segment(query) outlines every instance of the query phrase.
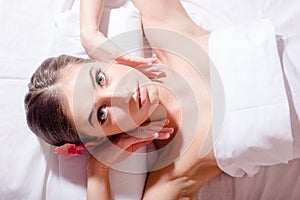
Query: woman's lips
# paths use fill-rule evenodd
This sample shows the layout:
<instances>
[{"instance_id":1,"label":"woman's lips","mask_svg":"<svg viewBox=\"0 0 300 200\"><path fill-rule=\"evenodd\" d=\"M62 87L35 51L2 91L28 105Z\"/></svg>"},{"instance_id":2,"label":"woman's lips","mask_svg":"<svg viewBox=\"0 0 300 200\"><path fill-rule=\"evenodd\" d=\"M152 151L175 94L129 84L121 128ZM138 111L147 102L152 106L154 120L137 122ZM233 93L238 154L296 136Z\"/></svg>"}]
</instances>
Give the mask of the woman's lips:
<instances>
[{"instance_id":1,"label":"woman's lips","mask_svg":"<svg viewBox=\"0 0 300 200\"><path fill-rule=\"evenodd\" d=\"M139 108L141 109L145 103L146 102L147 92L146 88L139 86L138 85L137 92L138 98Z\"/></svg>"},{"instance_id":2,"label":"woman's lips","mask_svg":"<svg viewBox=\"0 0 300 200\"><path fill-rule=\"evenodd\" d=\"M145 104L147 95L147 91L146 88L142 87L140 87L140 103L141 107Z\"/></svg>"}]
</instances>

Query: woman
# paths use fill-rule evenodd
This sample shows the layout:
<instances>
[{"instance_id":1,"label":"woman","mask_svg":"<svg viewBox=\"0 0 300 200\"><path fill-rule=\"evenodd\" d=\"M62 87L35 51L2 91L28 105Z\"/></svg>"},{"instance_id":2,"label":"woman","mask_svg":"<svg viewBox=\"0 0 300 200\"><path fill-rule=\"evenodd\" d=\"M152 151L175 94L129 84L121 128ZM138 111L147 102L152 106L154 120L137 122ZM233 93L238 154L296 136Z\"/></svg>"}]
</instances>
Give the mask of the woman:
<instances>
[{"instance_id":1,"label":"woman","mask_svg":"<svg viewBox=\"0 0 300 200\"><path fill-rule=\"evenodd\" d=\"M109 199L109 182L107 173L111 164L127 155L116 151L103 139L106 135L117 146L132 152L137 148L148 143L158 136L153 136L145 140L133 138L128 134L118 134L135 128L141 124L166 118L170 119L169 125L174 128L174 133L169 140L157 142L157 148L161 149L157 163L154 167L155 171L150 173L145 190L144 199L169 199L192 198L202 185L221 172L216 163L212 150L212 143L205 139L211 137L209 132L211 113L209 91L204 80L196 74L198 74L187 60L169 51L163 49L171 44L161 39L163 34L168 35L169 31L157 31L157 29L165 29L175 31L191 39L198 45L207 51L208 32L193 24L188 17L178 1L147 1L147 6L141 6L145 1L138 0L134 1L141 13L146 35L152 47L156 48L155 52L161 64L171 69L165 69L166 77L153 82L137 71L122 65L112 65L92 63L85 63L88 61L81 61L73 67L67 67L67 70L62 70L59 81L65 94L64 111L69 121L73 123L70 127L76 127L78 133L83 142L100 162L92 158L88 168L88 198L94 198ZM184 124L184 111L190 114L201 122L198 126L190 128L190 124ZM170 137L171 131L166 130L160 134L161 140ZM208 65L205 59L196 64L202 64L207 71ZM101 154L107 149L112 150L108 156ZM207 150L203 154L199 153L205 146ZM163 86L169 86L175 84L171 89Z\"/></svg>"},{"instance_id":2,"label":"woman","mask_svg":"<svg viewBox=\"0 0 300 200\"><path fill-rule=\"evenodd\" d=\"M165 69L166 77L152 81L138 71L123 65L113 64L109 65L70 57L62 57L46 60L32 78L30 88L31 92L27 95L25 100L28 123L32 130L46 141L55 145L61 145L65 143L84 144L100 162L91 159L88 169L88 197L93 198L101 195L101 199L110 198L108 176L109 165L127 156L127 152L115 150L115 146L124 150L132 152L155 139L162 139L167 141L157 142L157 147L161 149L158 161L148 179L144 195L144 199L167 199L192 198L202 185L221 172L216 163L212 150L210 127L211 117L211 100L207 84L191 64L183 58L168 52L159 49L155 51L161 64L171 68ZM149 27L169 29L176 31L192 39L198 45L207 50L208 32L193 24L178 1L174 1L169 5L167 1L155 1L147 2L147 8L140 6L144 1L135 1L136 6L140 9L146 34L151 46L160 48L160 40L156 40L155 34L149 34ZM170 138L173 128L164 128L158 134L146 135L133 135L123 133L134 129L145 123L166 119L170 119L169 126L174 127L174 136ZM185 122L184 113L188 113L197 119L193 124ZM47 109L48 116L38 113L37 104L41 108ZM208 70L208 59L203 59L198 64L204 65L203 69ZM175 83L180 82L170 91L165 86L170 82ZM203 148L207 151L200 155ZM58 109L59 115L53 115ZM105 155L107 148L110 154ZM156 10L155 14L150 10ZM50 123L49 118L54 119ZM42 120L48 122L43 124ZM47 76L48 80L43 81Z\"/></svg>"}]
</instances>

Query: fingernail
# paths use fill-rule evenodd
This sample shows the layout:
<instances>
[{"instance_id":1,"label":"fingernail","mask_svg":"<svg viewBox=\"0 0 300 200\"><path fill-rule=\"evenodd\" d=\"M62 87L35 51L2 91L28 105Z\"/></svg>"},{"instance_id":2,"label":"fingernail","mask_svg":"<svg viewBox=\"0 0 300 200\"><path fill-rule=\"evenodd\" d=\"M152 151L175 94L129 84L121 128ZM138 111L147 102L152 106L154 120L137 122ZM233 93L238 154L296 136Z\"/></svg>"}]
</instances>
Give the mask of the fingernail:
<instances>
[{"instance_id":1,"label":"fingernail","mask_svg":"<svg viewBox=\"0 0 300 200\"><path fill-rule=\"evenodd\" d=\"M156 138L160 135L157 133L158 132L154 133L152 137Z\"/></svg>"},{"instance_id":2,"label":"fingernail","mask_svg":"<svg viewBox=\"0 0 300 200\"><path fill-rule=\"evenodd\" d=\"M162 136L163 139L168 139L170 136L170 134L168 133L164 133Z\"/></svg>"}]
</instances>

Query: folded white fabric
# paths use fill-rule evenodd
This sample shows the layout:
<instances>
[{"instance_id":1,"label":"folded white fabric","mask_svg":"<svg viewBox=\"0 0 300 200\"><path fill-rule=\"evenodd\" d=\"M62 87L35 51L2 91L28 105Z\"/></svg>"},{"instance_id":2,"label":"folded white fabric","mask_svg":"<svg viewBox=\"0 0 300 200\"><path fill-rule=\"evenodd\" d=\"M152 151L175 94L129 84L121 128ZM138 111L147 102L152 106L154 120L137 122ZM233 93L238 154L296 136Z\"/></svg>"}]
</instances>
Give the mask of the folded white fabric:
<instances>
[{"instance_id":1,"label":"folded white fabric","mask_svg":"<svg viewBox=\"0 0 300 200\"><path fill-rule=\"evenodd\" d=\"M291 132L289 106L283 78L280 60L278 54L274 29L270 20L266 19L244 24L211 33L209 44L209 54L219 73L224 87L225 97L225 117L222 130L220 134L213 132L214 146L215 155L219 166L222 170L232 176L239 177L243 176L245 173L252 176L258 172L261 166L268 166L282 163L286 163L293 158L293 138Z\"/></svg>"}]
</instances>

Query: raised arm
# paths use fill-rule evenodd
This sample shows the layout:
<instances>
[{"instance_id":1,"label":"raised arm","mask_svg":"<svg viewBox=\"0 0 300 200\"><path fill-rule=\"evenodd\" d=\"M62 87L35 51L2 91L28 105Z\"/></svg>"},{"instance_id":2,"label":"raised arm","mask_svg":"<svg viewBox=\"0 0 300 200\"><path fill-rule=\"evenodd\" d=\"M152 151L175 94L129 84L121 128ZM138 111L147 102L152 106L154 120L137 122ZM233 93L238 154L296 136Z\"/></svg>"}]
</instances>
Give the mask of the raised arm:
<instances>
[{"instance_id":1,"label":"raised arm","mask_svg":"<svg viewBox=\"0 0 300 200\"><path fill-rule=\"evenodd\" d=\"M97 60L97 56L93 57L93 55L91 55L92 51L100 44L107 40L107 38L100 32L99 28L99 24L100 22L103 9L103 0L81 0L80 3L80 36L81 42L83 46L86 50L89 55Z\"/></svg>"},{"instance_id":2,"label":"raised arm","mask_svg":"<svg viewBox=\"0 0 300 200\"><path fill-rule=\"evenodd\" d=\"M151 64L156 62L158 60L155 58L144 58L136 56L130 54L124 55L124 51L119 46L108 39L104 34L99 31L99 26L101 19L103 8L103 0L80 0L80 36L82 44L89 56L95 59L102 61L107 61L116 60L118 63L134 67L145 64Z\"/></svg>"}]
</instances>

